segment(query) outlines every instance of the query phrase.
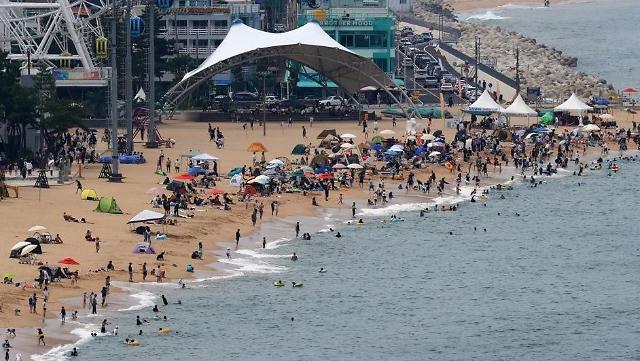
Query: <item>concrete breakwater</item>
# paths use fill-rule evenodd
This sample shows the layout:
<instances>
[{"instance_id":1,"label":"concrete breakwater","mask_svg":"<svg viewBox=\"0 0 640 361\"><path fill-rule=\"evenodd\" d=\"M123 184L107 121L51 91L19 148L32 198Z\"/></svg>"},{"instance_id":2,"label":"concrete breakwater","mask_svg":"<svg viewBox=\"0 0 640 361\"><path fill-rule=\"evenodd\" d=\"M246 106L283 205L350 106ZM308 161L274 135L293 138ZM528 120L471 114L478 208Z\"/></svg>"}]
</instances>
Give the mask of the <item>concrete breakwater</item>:
<instances>
[{"instance_id":1,"label":"concrete breakwater","mask_svg":"<svg viewBox=\"0 0 640 361\"><path fill-rule=\"evenodd\" d=\"M528 87L541 87L544 98L560 99L566 98L572 91L585 98L592 96L606 96L615 91L612 86L608 84L606 80L593 75L578 71L575 67L579 59L569 56L561 51L537 42L536 40L511 31L507 31L499 27L480 23L458 21L450 12L450 6L446 0L428 0L414 3L414 10L416 17L429 21L437 21L438 17L437 10L442 8L446 16L445 25L459 29L462 34L453 47L473 57L476 37L480 37L480 51L482 57L496 58L495 69L510 77L515 78L516 68L516 47L520 52L520 69L521 89Z\"/></svg>"}]
</instances>

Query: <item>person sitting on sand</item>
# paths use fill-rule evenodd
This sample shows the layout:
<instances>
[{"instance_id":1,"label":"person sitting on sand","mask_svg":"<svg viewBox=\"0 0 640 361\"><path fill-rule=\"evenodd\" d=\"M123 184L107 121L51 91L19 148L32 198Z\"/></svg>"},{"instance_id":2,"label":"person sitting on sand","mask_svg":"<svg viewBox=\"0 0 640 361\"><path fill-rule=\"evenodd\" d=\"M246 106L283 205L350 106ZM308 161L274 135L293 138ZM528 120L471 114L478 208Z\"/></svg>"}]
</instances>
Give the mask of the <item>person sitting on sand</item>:
<instances>
[{"instance_id":1,"label":"person sitting on sand","mask_svg":"<svg viewBox=\"0 0 640 361\"><path fill-rule=\"evenodd\" d=\"M74 217L70 215L67 215L66 212L63 212L63 217L65 221L70 222L74 222L78 223L80 221Z\"/></svg>"},{"instance_id":2,"label":"person sitting on sand","mask_svg":"<svg viewBox=\"0 0 640 361\"><path fill-rule=\"evenodd\" d=\"M115 269L115 268L111 260L109 260L106 268L108 272L109 271L114 271Z\"/></svg>"},{"instance_id":3,"label":"person sitting on sand","mask_svg":"<svg viewBox=\"0 0 640 361\"><path fill-rule=\"evenodd\" d=\"M53 243L58 244L63 244L63 240L61 238L59 234L56 234L56 236L53 241Z\"/></svg>"},{"instance_id":4,"label":"person sitting on sand","mask_svg":"<svg viewBox=\"0 0 640 361\"><path fill-rule=\"evenodd\" d=\"M96 238L92 237L92 233L91 230L87 230L85 236L85 240L91 242L95 241L95 239Z\"/></svg>"}]
</instances>

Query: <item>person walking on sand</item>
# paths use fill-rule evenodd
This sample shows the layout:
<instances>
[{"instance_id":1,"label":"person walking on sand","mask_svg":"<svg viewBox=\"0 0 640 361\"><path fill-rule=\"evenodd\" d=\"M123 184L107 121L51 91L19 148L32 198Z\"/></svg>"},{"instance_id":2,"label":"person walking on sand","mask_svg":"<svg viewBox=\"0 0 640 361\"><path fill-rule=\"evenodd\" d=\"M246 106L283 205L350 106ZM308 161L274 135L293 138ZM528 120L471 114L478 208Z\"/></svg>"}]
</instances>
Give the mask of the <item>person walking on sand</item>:
<instances>
[{"instance_id":1,"label":"person walking on sand","mask_svg":"<svg viewBox=\"0 0 640 361\"><path fill-rule=\"evenodd\" d=\"M61 318L61 322L64 324L66 320L66 311L64 306L62 306L61 309L60 314Z\"/></svg>"},{"instance_id":2,"label":"person walking on sand","mask_svg":"<svg viewBox=\"0 0 640 361\"><path fill-rule=\"evenodd\" d=\"M338 204L343 204L343 195L341 192L339 195Z\"/></svg>"},{"instance_id":3,"label":"person walking on sand","mask_svg":"<svg viewBox=\"0 0 640 361\"><path fill-rule=\"evenodd\" d=\"M147 269L147 264L145 261L142 266L142 273L143 281L146 281L146 278L148 274Z\"/></svg>"},{"instance_id":4,"label":"person walking on sand","mask_svg":"<svg viewBox=\"0 0 640 361\"><path fill-rule=\"evenodd\" d=\"M296 222L295 230L296 236L297 239L299 237L300 229L300 222Z\"/></svg>"},{"instance_id":5,"label":"person walking on sand","mask_svg":"<svg viewBox=\"0 0 640 361\"><path fill-rule=\"evenodd\" d=\"M99 237L97 237L94 239L95 245L96 253L99 253L100 247L100 242Z\"/></svg>"},{"instance_id":6,"label":"person walking on sand","mask_svg":"<svg viewBox=\"0 0 640 361\"><path fill-rule=\"evenodd\" d=\"M305 127L306 126L302 126L302 137L306 139L307 137L307 131Z\"/></svg>"},{"instance_id":7,"label":"person walking on sand","mask_svg":"<svg viewBox=\"0 0 640 361\"><path fill-rule=\"evenodd\" d=\"M39 328L37 330L38 341L38 345L40 345L41 342L43 346L46 346L43 329Z\"/></svg>"},{"instance_id":8,"label":"person walking on sand","mask_svg":"<svg viewBox=\"0 0 640 361\"><path fill-rule=\"evenodd\" d=\"M129 262L128 266L129 282L133 282L133 269L132 264L133 263Z\"/></svg>"},{"instance_id":9,"label":"person walking on sand","mask_svg":"<svg viewBox=\"0 0 640 361\"><path fill-rule=\"evenodd\" d=\"M355 218L357 207L356 208L356 204L354 201L352 204L352 218Z\"/></svg>"},{"instance_id":10,"label":"person walking on sand","mask_svg":"<svg viewBox=\"0 0 640 361\"><path fill-rule=\"evenodd\" d=\"M75 181L77 186L76 193L77 195L78 191L82 192L83 190L83 189L82 185L80 181L76 179L76 181Z\"/></svg>"},{"instance_id":11,"label":"person walking on sand","mask_svg":"<svg viewBox=\"0 0 640 361\"><path fill-rule=\"evenodd\" d=\"M228 246L226 249L226 255L227 259L231 259L230 249Z\"/></svg>"},{"instance_id":12,"label":"person walking on sand","mask_svg":"<svg viewBox=\"0 0 640 361\"><path fill-rule=\"evenodd\" d=\"M240 246L239 245L239 241L241 236L240 233L240 229L237 229L236 234L235 232L236 247Z\"/></svg>"}]
</instances>

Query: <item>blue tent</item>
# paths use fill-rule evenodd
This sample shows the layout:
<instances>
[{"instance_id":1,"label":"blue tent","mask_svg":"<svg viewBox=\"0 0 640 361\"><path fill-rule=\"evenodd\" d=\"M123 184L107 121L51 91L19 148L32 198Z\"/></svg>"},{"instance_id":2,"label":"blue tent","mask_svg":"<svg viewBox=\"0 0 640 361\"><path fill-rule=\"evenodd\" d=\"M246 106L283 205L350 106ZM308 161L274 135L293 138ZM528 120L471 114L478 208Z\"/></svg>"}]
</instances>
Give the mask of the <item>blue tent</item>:
<instances>
[{"instance_id":1,"label":"blue tent","mask_svg":"<svg viewBox=\"0 0 640 361\"><path fill-rule=\"evenodd\" d=\"M381 144L375 144L373 145L372 145L370 149L379 152L385 149L384 148Z\"/></svg>"},{"instance_id":2,"label":"blue tent","mask_svg":"<svg viewBox=\"0 0 640 361\"><path fill-rule=\"evenodd\" d=\"M427 151L422 147L418 147L417 149L416 147L415 153L419 155L422 154L423 154Z\"/></svg>"},{"instance_id":3,"label":"blue tent","mask_svg":"<svg viewBox=\"0 0 640 361\"><path fill-rule=\"evenodd\" d=\"M332 168L328 166L323 166L325 167L318 167L315 169L315 173L318 174L326 173L331 171Z\"/></svg>"}]
</instances>

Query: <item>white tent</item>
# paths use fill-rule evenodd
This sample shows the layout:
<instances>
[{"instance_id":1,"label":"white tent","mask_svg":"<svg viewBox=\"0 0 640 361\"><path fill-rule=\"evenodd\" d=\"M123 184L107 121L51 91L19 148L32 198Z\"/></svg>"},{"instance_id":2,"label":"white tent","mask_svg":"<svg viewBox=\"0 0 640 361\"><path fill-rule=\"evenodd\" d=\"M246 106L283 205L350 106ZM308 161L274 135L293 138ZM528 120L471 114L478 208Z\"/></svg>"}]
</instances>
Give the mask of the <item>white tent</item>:
<instances>
[{"instance_id":1,"label":"white tent","mask_svg":"<svg viewBox=\"0 0 640 361\"><path fill-rule=\"evenodd\" d=\"M586 104L581 100L580 100L574 92L569 98L563 103L559 105L554 108L555 111L574 112L580 113L594 109L592 107Z\"/></svg>"},{"instance_id":2,"label":"white tent","mask_svg":"<svg viewBox=\"0 0 640 361\"><path fill-rule=\"evenodd\" d=\"M492 97L486 88L485 90L477 100L472 104L468 108L469 111L490 112L503 112L505 109L498 104Z\"/></svg>"},{"instance_id":3,"label":"white tent","mask_svg":"<svg viewBox=\"0 0 640 361\"><path fill-rule=\"evenodd\" d=\"M219 158L214 156L207 153L204 153L193 156L191 159L197 161L209 161L218 160Z\"/></svg>"},{"instance_id":4,"label":"white tent","mask_svg":"<svg viewBox=\"0 0 640 361\"><path fill-rule=\"evenodd\" d=\"M164 218L166 216L162 213L161 213L149 210L143 210L127 222L128 224L144 222L151 221L160 220Z\"/></svg>"},{"instance_id":5,"label":"white tent","mask_svg":"<svg viewBox=\"0 0 640 361\"><path fill-rule=\"evenodd\" d=\"M593 108L585 103L577 97L576 93L572 93L572 95L563 103L559 105L554 108L555 111L570 112L578 113L580 125L582 125L583 117L582 119L582 114L586 111L592 110Z\"/></svg>"},{"instance_id":6,"label":"white tent","mask_svg":"<svg viewBox=\"0 0 640 361\"><path fill-rule=\"evenodd\" d=\"M508 116L537 116L537 112L528 106L524 101L519 93L510 106L505 109L502 113Z\"/></svg>"},{"instance_id":7,"label":"white tent","mask_svg":"<svg viewBox=\"0 0 640 361\"><path fill-rule=\"evenodd\" d=\"M322 29L319 23L313 21L291 31L280 33L270 33L249 27L240 21L234 21L222 43L197 68L187 73L180 82L170 89L165 98L170 103L177 104L180 100L197 86L213 76L240 64L260 58L278 56L303 64L332 80L352 94L367 86L385 87L394 85L391 79L370 59L360 55L348 49L332 38Z\"/></svg>"}]
</instances>

